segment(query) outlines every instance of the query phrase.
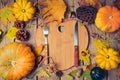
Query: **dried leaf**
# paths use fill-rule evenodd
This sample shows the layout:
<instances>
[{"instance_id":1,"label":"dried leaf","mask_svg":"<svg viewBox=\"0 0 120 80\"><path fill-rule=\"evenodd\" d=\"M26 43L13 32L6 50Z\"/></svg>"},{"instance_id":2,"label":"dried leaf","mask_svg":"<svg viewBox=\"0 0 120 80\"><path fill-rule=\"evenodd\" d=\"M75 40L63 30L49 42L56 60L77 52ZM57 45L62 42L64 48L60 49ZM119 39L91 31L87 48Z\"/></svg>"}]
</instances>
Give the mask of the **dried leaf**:
<instances>
[{"instance_id":1,"label":"dried leaf","mask_svg":"<svg viewBox=\"0 0 120 80\"><path fill-rule=\"evenodd\" d=\"M39 67L37 70L36 75L40 78L49 78L50 76L47 71L44 71L46 70L42 67Z\"/></svg>"},{"instance_id":2,"label":"dried leaf","mask_svg":"<svg viewBox=\"0 0 120 80\"><path fill-rule=\"evenodd\" d=\"M120 9L120 0L114 0L114 2L113 2L115 6L119 9Z\"/></svg>"},{"instance_id":3,"label":"dried leaf","mask_svg":"<svg viewBox=\"0 0 120 80\"><path fill-rule=\"evenodd\" d=\"M66 10L66 6L63 0L47 0L43 2L39 1L38 4L38 5L43 6L45 7L41 10L41 12L43 15L44 20L46 18L47 18L46 22L47 22L57 21L59 25L60 22L61 24L62 19L64 18L64 14Z\"/></svg>"},{"instance_id":4,"label":"dried leaf","mask_svg":"<svg viewBox=\"0 0 120 80\"><path fill-rule=\"evenodd\" d=\"M8 38L14 40L16 37L16 32L19 30L15 27L11 27L8 31L6 35Z\"/></svg>"},{"instance_id":5,"label":"dried leaf","mask_svg":"<svg viewBox=\"0 0 120 80\"><path fill-rule=\"evenodd\" d=\"M85 79L86 80L92 80L92 79L90 75L90 71L84 71L81 77L84 77Z\"/></svg>"},{"instance_id":6,"label":"dried leaf","mask_svg":"<svg viewBox=\"0 0 120 80\"><path fill-rule=\"evenodd\" d=\"M1 22L5 25L7 25L8 21L10 22L14 22L15 20L15 16L14 18L13 12L11 7L5 6L7 7L5 7L1 9L0 10L0 16Z\"/></svg>"},{"instance_id":7,"label":"dried leaf","mask_svg":"<svg viewBox=\"0 0 120 80\"><path fill-rule=\"evenodd\" d=\"M120 68L119 68L116 73L116 75L120 77Z\"/></svg>"},{"instance_id":8,"label":"dried leaf","mask_svg":"<svg viewBox=\"0 0 120 80\"><path fill-rule=\"evenodd\" d=\"M34 50L36 56L40 56L43 49L43 45L39 45L41 46L36 47Z\"/></svg>"},{"instance_id":9,"label":"dried leaf","mask_svg":"<svg viewBox=\"0 0 120 80\"><path fill-rule=\"evenodd\" d=\"M94 43L97 50L99 50L103 48L107 48L110 47L110 44L104 40L97 39L99 40L94 40Z\"/></svg>"},{"instance_id":10,"label":"dried leaf","mask_svg":"<svg viewBox=\"0 0 120 80\"><path fill-rule=\"evenodd\" d=\"M69 74L67 74L66 77L70 80L74 80L73 76L72 76Z\"/></svg>"},{"instance_id":11,"label":"dried leaf","mask_svg":"<svg viewBox=\"0 0 120 80\"><path fill-rule=\"evenodd\" d=\"M74 71L70 72L70 75L76 77L74 76L78 76L77 75L78 70L76 69L77 70L72 70Z\"/></svg>"},{"instance_id":12,"label":"dried leaf","mask_svg":"<svg viewBox=\"0 0 120 80\"><path fill-rule=\"evenodd\" d=\"M101 5L100 0L79 0L79 5L90 5L98 8L102 6Z\"/></svg>"}]
</instances>

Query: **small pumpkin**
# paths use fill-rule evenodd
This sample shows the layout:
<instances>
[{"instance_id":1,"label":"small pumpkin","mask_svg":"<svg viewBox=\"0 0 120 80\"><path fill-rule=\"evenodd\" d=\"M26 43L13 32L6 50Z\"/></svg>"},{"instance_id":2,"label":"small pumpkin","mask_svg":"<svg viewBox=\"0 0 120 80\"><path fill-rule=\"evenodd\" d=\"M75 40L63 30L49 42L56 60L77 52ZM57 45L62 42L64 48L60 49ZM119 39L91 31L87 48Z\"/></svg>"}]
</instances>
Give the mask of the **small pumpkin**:
<instances>
[{"instance_id":1,"label":"small pumpkin","mask_svg":"<svg viewBox=\"0 0 120 80\"><path fill-rule=\"evenodd\" d=\"M0 49L0 77L1 77L6 80L20 80L28 74L30 73L30 72L33 68L35 63L35 59L34 55L31 51L30 47L29 47L26 45L22 43L12 42L14 43L10 43L5 46L4 47Z\"/></svg>"},{"instance_id":2,"label":"small pumpkin","mask_svg":"<svg viewBox=\"0 0 120 80\"><path fill-rule=\"evenodd\" d=\"M102 31L107 32L113 32L117 30L118 28L119 30L120 24L120 12L116 7L110 6L103 6L105 7L101 7L98 11L95 21L96 26Z\"/></svg>"},{"instance_id":3,"label":"small pumpkin","mask_svg":"<svg viewBox=\"0 0 120 80\"><path fill-rule=\"evenodd\" d=\"M94 67L91 71L90 73L92 80L102 80L105 76L105 71L99 67Z\"/></svg>"},{"instance_id":4,"label":"small pumpkin","mask_svg":"<svg viewBox=\"0 0 120 80\"><path fill-rule=\"evenodd\" d=\"M21 21L27 21L31 19L32 18L33 18L35 12L35 8L33 6L32 2L31 2L28 0L18 0L14 3L13 8L13 12L16 18Z\"/></svg>"},{"instance_id":5,"label":"small pumpkin","mask_svg":"<svg viewBox=\"0 0 120 80\"><path fill-rule=\"evenodd\" d=\"M96 56L96 60L97 64L101 67L100 68L107 70L110 70L116 68L120 62L120 56L118 52L112 48L104 48L100 50L98 50L98 52Z\"/></svg>"}]
</instances>

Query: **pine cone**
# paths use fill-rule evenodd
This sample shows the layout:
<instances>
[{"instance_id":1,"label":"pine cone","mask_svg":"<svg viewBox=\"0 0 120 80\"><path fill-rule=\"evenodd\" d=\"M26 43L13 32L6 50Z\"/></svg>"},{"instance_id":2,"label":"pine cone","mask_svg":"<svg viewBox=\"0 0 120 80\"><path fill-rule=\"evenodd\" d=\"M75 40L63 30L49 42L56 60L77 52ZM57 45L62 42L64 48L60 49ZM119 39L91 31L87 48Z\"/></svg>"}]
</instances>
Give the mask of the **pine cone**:
<instances>
[{"instance_id":1,"label":"pine cone","mask_svg":"<svg viewBox=\"0 0 120 80\"><path fill-rule=\"evenodd\" d=\"M22 29L18 31L17 30L16 37L17 39L23 41L27 41L29 39L30 35L28 31L23 29Z\"/></svg>"},{"instance_id":2,"label":"pine cone","mask_svg":"<svg viewBox=\"0 0 120 80\"><path fill-rule=\"evenodd\" d=\"M14 26L19 29L23 29L25 26L25 22L16 20L14 23Z\"/></svg>"},{"instance_id":3,"label":"pine cone","mask_svg":"<svg viewBox=\"0 0 120 80\"><path fill-rule=\"evenodd\" d=\"M83 22L88 22L88 24L90 24L94 23L97 11L97 8L95 8L91 6L80 6L82 7L78 7L76 10L78 20L79 19Z\"/></svg>"}]
</instances>

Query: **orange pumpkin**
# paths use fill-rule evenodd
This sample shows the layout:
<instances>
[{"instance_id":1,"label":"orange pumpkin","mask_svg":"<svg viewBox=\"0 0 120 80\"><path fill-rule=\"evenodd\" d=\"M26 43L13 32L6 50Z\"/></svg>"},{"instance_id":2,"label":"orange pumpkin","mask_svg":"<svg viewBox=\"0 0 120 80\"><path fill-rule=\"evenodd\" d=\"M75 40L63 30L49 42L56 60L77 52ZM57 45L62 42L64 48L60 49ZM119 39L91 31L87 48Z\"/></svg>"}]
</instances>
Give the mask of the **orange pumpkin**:
<instances>
[{"instance_id":1,"label":"orange pumpkin","mask_svg":"<svg viewBox=\"0 0 120 80\"><path fill-rule=\"evenodd\" d=\"M1 77L6 80L19 80L26 76L26 75L30 73L30 72L33 68L35 63L35 59L34 55L31 51L31 49L26 45L21 43L13 42L15 43L10 43L6 45L6 46L1 49L0 50L0 77Z\"/></svg>"},{"instance_id":2,"label":"orange pumpkin","mask_svg":"<svg viewBox=\"0 0 120 80\"><path fill-rule=\"evenodd\" d=\"M117 30L120 26L120 12L116 7L110 6L103 6L105 7L101 7L98 11L95 21L96 26L102 31L107 32L113 32Z\"/></svg>"}]
</instances>

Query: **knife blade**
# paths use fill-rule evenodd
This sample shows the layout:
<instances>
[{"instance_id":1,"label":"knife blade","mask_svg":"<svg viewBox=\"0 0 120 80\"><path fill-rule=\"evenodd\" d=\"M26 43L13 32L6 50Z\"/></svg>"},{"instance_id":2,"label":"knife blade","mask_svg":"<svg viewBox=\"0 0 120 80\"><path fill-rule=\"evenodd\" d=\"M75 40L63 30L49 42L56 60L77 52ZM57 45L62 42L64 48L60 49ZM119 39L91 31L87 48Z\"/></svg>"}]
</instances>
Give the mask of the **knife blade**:
<instances>
[{"instance_id":1,"label":"knife blade","mask_svg":"<svg viewBox=\"0 0 120 80\"><path fill-rule=\"evenodd\" d=\"M79 45L78 36L78 20L75 25L74 32L74 48L75 46L74 53L74 66L77 67L78 67L79 61L79 50L78 43Z\"/></svg>"}]
</instances>

